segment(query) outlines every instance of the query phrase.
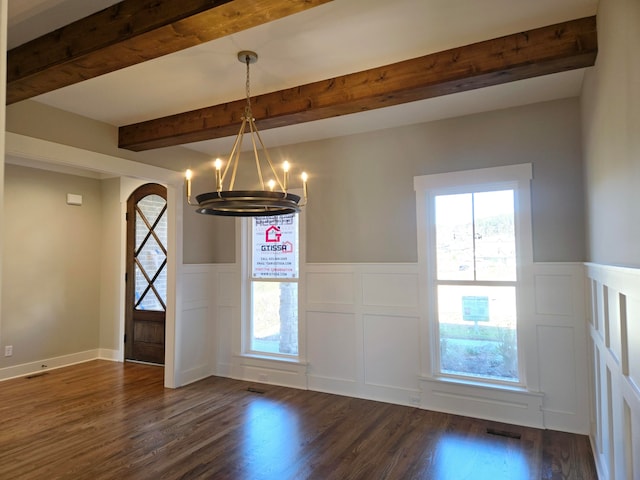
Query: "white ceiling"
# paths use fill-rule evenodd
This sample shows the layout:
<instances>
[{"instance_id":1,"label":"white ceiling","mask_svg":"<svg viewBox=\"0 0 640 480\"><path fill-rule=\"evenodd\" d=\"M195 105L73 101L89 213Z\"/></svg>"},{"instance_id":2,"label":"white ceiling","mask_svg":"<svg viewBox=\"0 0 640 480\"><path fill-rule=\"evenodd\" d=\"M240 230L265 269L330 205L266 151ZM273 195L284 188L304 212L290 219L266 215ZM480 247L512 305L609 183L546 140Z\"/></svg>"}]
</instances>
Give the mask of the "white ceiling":
<instances>
[{"instance_id":1,"label":"white ceiling","mask_svg":"<svg viewBox=\"0 0 640 480\"><path fill-rule=\"evenodd\" d=\"M259 94L359 71L529 29L595 14L598 0L339 0L227 37L39 96L34 100L97 120L119 126L243 98L245 67L235 58L239 50L255 50L260 60L251 67L251 94ZM274 146L457 116L530 103L579 95L584 71L578 70L372 111L261 132L266 144ZM8 41L11 48L117 2L112 0L9 0ZM187 145L211 155L222 155L231 147L230 138Z\"/></svg>"}]
</instances>

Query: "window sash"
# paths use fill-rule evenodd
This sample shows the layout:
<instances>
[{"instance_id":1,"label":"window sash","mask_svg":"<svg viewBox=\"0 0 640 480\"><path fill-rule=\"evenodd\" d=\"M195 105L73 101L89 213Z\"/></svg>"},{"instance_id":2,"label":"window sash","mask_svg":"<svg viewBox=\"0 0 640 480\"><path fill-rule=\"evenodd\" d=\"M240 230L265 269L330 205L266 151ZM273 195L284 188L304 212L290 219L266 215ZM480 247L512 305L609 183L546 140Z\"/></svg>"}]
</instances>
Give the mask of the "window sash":
<instances>
[{"instance_id":1,"label":"window sash","mask_svg":"<svg viewBox=\"0 0 640 480\"><path fill-rule=\"evenodd\" d=\"M522 322L526 320L525 307L528 311L528 300L524 299L523 281L531 282L531 268L533 261L531 227L530 182L532 175L531 163L414 177L414 186L416 193L416 206L418 233L418 258L421 288L427 293L421 302L421 338L424 350L429 353L421 358L421 370L425 377L445 377L449 380L476 381L497 385L505 383L499 380L443 374L440 364L437 294L439 286L450 285L483 286L513 286L516 290L516 296L518 372L518 382L505 382L508 388L527 385L523 335L531 333L528 326ZM437 279L436 260L435 197L440 195L484 192L511 189L514 193L514 225L516 241L516 278L512 280L441 280Z\"/></svg>"},{"instance_id":2,"label":"window sash","mask_svg":"<svg viewBox=\"0 0 640 480\"><path fill-rule=\"evenodd\" d=\"M299 212L295 217L296 230L295 237L295 248L293 254L297 258L292 262L296 275L291 277L263 277L254 275L254 257L255 223L254 218L243 219L241 224L243 230L242 237L245 243L243 248L245 261L244 274L246 288L243 292L242 337L240 349L243 355L255 356L277 360L298 361L303 355L301 342L302 334L300 299L302 293L301 270L301 261L304 249L301 241L303 237L302 232L303 221L302 216ZM254 335L256 327L256 318L254 318L254 287L259 283L266 284L273 284L276 289L278 284L293 284L297 293L294 308L296 317L294 331L295 347L292 351L282 352L273 346L278 342L271 339L272 346L263 342L264 348L260 348L260 342L256 342ZM289 331L289 324L285 324L282 318L278 318L280 331L278 335L284 336L283 331ZM279 317L279 307L274 314ZM270 312L273 316L273 307ZM281 302L279 298L275 303Z\"/></svg>"},{"instance_id":3,"label":"window sash","mask_svg":"<svg viewBox=\"0 0 640 480\"><path fill-rule=\"evenodd\" d=\"M493 182L483 185L462 185L430 191L428 195L429 208L432 220L430 221L432 242L427 246L432 259L430 271L431 283L431 297L434 303L433 343L435 373L443 377L512 385L521 385L521 367L516 357L516 371L514 375L506 365L501 374L492 375L489 366L493 341L472 340L476 337L468 332L465 337L456 340L445 336L442 330L446 324L450 328L457 326L462 327L459 319L453 320L453 324L445 322L442 317L444 308L440 303L441 287L466 287L473 289L480 287L514 287L514 296L517 297L519 286L517 271L518 246L517 227L518 221L516 209L517 198L519 193L517 183L512 181L506 182ZM516 278L512 280L477 280L477 256L474 237L474 247L471 253L473 266L473 279L440 279L439 250L436 198L444 196L461 195L471 195L470 203L464 208L468 208L474 236L476 223L475 212L475 194L495 192L509 190L513 192L514 212L514 239L516 246ZM517 341L519 314L516 301L514 314L515 328L515 349L517 353L521 348L521 342ZM451 364L450 359L454 356L462 365L458 369L445 367ZM478 327L479 322L475 322L475 331L483 330L479 333L487 334L487 326ZM501 367L508 361L503 356ZM502 345L496 341L496 350ZM500 328L492 326L491 329Z\"/></svg>"}]
</instances>

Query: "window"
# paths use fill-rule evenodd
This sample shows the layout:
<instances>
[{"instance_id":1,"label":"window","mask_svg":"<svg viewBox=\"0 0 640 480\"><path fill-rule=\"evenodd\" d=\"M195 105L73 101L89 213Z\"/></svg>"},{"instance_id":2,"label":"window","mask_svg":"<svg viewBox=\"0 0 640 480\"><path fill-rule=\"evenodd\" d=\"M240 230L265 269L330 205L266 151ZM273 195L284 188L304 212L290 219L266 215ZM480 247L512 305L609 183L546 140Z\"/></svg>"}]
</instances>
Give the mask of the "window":
<instances>
[{"instance_id":1,"label":"window","mask_svg":"<svg viewBox=\"0 0 640 480\"><path fill-rule=\"evenodd\" d=\"M530 165L511 166L420 177L415 178L418 217L420 260L428 302L425 311L430 355L427 370L434 375L499 383L523 384L518 322L523 267L532 262L529 195Z\"/></svg>"},{"instance_id":2,"label":"window","mask_svg":"<svg viewBox=\"0 0 640 480\"><path fill-rule=\"evenodd\" d=\"M167 202L162 196L155 194L150 194L138 201L135 207L135 222L134 269L135 273L134 290L135 310L166 311L167 283L166 251L167 239Z\"/></svg>"},{"instance_id":3,"label":"window","mask_svg":"<svg viewBox=\"0 0 640 480\"><path fill-rule=\"evenodd\" d=\"M283 215L282 216L256 217L249 219L250 226L248 230L250 254L249 269L249 321L246 330L245 352L264 355L283 356L298 356L298 296L299 274L299 214Z\"/></svg>"}]
</instances>

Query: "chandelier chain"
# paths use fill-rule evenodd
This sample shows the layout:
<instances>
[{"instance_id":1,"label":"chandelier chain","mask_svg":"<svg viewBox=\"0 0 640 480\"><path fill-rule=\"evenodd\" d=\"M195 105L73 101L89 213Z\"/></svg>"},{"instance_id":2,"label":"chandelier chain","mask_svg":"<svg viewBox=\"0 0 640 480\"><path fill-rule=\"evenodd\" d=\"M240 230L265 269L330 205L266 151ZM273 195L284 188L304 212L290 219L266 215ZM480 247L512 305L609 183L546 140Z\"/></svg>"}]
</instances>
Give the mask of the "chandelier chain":
<instances>
[{"instance_id":1,"label":"chandelier chain","mask_svg":"<svg viewBox=\"0 0 640 480\"><path fill-rule=\"evenodd\" d=\"M245 55L246 71L246 96L247 104L245 108L245 115L247 119L251 119L253 115L252 114L251 104L250 97L250 59L249 55Z\"/></svg>"}]
</instances>

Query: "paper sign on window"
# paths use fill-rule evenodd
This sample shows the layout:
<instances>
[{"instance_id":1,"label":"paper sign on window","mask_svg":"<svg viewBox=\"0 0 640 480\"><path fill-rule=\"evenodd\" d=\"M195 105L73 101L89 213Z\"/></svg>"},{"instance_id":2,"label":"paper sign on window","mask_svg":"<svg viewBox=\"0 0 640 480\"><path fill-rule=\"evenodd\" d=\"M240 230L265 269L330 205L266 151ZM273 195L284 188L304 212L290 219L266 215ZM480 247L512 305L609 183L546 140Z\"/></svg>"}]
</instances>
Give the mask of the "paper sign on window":
<instances>
[{"instance_id":1,"label":"paper sign on window","mask_svg":"<svg viewBox=\"0 0 640 480\"><path fill-rule=\"evenodd\" d=\"M462 296L463 310L463 320L472 321L489 321L489 298L486 296Z\"/></svg>"},{"instance_id":2,"label":"paper sign on window","mask_svg":"<svg viewBox=\"0 0 640 480\"><path fill-rule=\"evenodd\" d=\"M253 255L252 274L253 278L298 278L298 218L296 214L265 217L253 217L253 235L252 239Z\"/></svg>"}]
</instances>

